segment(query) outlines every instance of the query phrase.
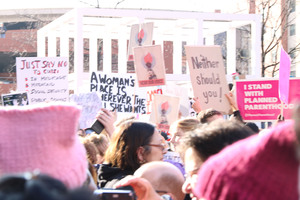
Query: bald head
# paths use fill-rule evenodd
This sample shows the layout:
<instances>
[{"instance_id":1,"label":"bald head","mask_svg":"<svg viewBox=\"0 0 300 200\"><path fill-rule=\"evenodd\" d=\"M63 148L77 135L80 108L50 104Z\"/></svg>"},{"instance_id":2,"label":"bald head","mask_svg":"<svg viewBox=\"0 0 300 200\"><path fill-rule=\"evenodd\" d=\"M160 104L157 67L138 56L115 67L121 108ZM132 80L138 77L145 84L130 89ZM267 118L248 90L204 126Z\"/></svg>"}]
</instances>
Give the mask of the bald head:
<instances>
[{"instance_id":1,"label":"bald head","mask_svg":"<svg viewBox=\"0 0 300 200\"><path fill-rule=\"evenodd\" d=\"M177 167L170 163L161 161L154 161L145 164L135 171L134 175L138 177L144 178L148 180L152 185L156 191L165 191L171 194L174 200L183 200L186 194L182 193L181 188L184 182L184 178L181 172Z\"/></svg>"}]
</instances>

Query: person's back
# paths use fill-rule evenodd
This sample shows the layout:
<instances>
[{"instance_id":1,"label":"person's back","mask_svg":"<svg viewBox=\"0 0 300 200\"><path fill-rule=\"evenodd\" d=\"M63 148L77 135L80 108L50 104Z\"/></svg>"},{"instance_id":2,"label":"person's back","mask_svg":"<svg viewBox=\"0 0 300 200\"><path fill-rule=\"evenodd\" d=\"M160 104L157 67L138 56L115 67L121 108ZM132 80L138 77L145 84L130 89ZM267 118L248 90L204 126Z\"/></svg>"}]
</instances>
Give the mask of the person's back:
<instances>
[{"instance_id":1,"label":"person's back","mask_svg":"<svg viewBox=\"0 0 300 200\"><path fill-rule=\"evenodd\" d=\"M181 188L184 182L184 178L182 174L178 168L171 164L167 162L157 161L153 162L150 162L143 165L134 173L134 177L135 176L147 179L152 185L156 192L161 195L168 194L172 197L173 200L183 200L185 196L186 195L182 192Z\"/></svg>"}]
</instances>

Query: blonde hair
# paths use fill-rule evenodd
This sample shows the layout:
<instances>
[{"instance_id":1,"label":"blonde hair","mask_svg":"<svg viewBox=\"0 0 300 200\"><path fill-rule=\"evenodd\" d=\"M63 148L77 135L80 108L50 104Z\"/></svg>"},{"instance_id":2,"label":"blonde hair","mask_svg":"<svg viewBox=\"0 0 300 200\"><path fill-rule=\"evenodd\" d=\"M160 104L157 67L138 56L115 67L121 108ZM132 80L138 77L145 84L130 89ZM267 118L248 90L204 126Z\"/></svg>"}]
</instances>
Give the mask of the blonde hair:
<instances>
[{"instance_id":1,"label":"blonde hair","mask_svg":"<svg viewBox=\"0 0 300 200\"><path fill-rule=\"evenodd\" d=\"M186 132L194 130L199 127L200 123L200 121L198 119L194 118L183 118L185 119L180 119L174 122L171 126L173 127L177 127L177 129L181 129L184 132Z\"/></svg>"},{"instance_id":2,"label":"blonde hair","mask_svg":"<svg viewBox=\"0 0 300 200\"><path fill-rule=\"evenodd\" d=\"M86 153L88 161L92 164L101 164L97 162L99 162L99 160L100 154L96 146L87 138L86 138L82 140L82 142L86 150Z\"/></svg>"},{"instance_id":3,"label":"blonde hair","mask_svg":"<svg viewBox=\"0 0 300 200\"><path fill-rule=\"evenodd\" d=\"M93 134L91 134L87 137L88 139L89 140L95 145L99 152L102 157L104 156L107 149L109 145L109 139L107 135L100 133L102 134L91 133Z\"/></svg>"}]
</instances>

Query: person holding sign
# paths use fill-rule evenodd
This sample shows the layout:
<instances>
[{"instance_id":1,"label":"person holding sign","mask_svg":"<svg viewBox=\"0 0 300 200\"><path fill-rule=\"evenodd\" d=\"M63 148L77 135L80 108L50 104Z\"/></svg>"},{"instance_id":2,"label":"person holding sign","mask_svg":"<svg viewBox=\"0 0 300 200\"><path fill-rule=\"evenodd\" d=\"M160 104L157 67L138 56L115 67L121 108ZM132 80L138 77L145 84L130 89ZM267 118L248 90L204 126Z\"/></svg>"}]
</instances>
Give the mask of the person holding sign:
<instances>
[{"instance_id":1,"label":"person holding sign","mask_svg":"<svg viewBox=\"0 0 300 200\"><path fill-rule=\"evenodd\" d=\"M115 128L114 125L115 122L117 117L117 112L115 111L110 111L104 108L102 108L97 114L96 119L103 125L104 129L106 132L109 138L111 138Z\"/></svg>"},{"instance_id":2,"label":"person holding sign","mask_svg":"<svg viewBox=\"0 0 300 200\"><path fill-rule=\"evenodd\" d=\"M223 116L221 112L211 108L205 110L201 110L199 99L200 98L194 98L194 103L192 106L194 110L198 113L197 117L200 122L203 123L209 123L217 119L222 118L223 118ZM231 115L230 119L232 120L234 119L239 121L243 123L243 119L238 108L235 98L232 92L228 92L230 93L225 94L227 100L231 108L233 114Z\"/></svg>"}]
</instances>

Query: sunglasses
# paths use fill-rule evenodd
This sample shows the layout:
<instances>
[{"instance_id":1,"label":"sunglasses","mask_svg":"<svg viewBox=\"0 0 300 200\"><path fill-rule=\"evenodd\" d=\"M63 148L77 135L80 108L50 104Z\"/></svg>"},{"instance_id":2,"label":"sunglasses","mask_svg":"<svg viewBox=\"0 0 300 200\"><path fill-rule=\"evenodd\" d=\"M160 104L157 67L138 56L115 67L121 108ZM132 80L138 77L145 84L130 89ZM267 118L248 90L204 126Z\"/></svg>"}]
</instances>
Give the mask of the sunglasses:
<instances>
[{"instance_id":1,"label":"sunglasses","mask_svg":"<svg viewBox=\"0 0 300 200\"><path fill-rule=\"evenodd\" d=\"M144 146L151 146L160 148L162 151L168 151L169 149L168 145L166 144L148 144Z\"/></svg>"}]
</instances>

